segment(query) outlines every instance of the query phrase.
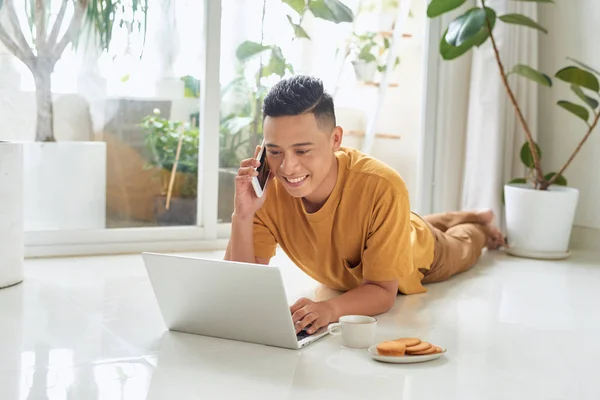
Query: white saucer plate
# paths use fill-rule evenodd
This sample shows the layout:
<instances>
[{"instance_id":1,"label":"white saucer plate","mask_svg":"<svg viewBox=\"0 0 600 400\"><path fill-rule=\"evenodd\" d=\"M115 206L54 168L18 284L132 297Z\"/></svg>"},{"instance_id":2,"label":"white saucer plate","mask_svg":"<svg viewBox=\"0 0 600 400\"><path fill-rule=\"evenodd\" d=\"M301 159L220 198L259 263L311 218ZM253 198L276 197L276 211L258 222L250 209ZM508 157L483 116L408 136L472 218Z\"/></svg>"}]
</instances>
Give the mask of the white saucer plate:
<instances>
[{"instance_id":1,"label":"white saucer plate","mask_svg":"<svg viewBox=\"0 0 600 400\"><path fill-rule=\"evenodd\" d=\"M372 358L378 361L390 363L404 364L424 362L434 360L439 358L446 353L447 349L443 348L441 353L426 355L407 355L398 357L396 356L389 356L379 355L377 352L376 344L369 347L368 351Z\"/></svg>"}]
</instances>

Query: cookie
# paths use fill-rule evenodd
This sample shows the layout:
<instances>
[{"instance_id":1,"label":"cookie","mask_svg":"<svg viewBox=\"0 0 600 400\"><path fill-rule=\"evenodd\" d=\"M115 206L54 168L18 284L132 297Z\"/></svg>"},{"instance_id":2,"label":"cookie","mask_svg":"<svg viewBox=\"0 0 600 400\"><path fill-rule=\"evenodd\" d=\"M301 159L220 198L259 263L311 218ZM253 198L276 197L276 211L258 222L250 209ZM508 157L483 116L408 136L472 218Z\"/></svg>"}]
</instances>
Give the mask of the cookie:
<instances>
[{"instance_id":1,"label":"cookie","mask_svg":"<svg viewBox=\"0 0 600 400\"><path fill-rule=\"evenodd\" d=\"M379 355L390 356L404 356L406 348L404 344L393 341L385 341L377 345L377 352Z\"/></svg>"},{"instance_id":2,"label":"cookie","mask_svg":"<svg viewBox=\"0 0 600 400\"><path fill-rule=\"evenodd\" d=\"M435 346L436 351L435 354L442 353L443 351L443 349L441 347L437 346Z\"/></svg>"},{"instance_id":3,"label":"cookie","mask_svg":"<svg viewBox=\"0 0 600 400\"><path fill-rule=\"evenodd\" d=\"M421 342L421 343L415 346L411 346L406 348L406 353L411 354L418 352L421 352L429 349L433 346L430 343L426 342Z\"/></svg>"},{"instance_id":4,"label":"cookie","mask_svg":"<svg viewBox=\"0 0 600 400\"><path fill-rule=\"evenodd\" d=\"M415 346L421 343L421 340L417 338L400 338L393 341L398 342L404 344L407 348L410 347Z\"/></svg>"},{"instance_id":5,"label":"cookie","mask_svg":"<svg viewBox=\"0 0 600 400\"><path fill-rule=\"evenodd\" d=\"M429 349L417 352L411 352L410 355L416 355L414 356L424 355L435 354L437 353L436 346L434 346L432 345Z\"/></svg>"}]
</instances>

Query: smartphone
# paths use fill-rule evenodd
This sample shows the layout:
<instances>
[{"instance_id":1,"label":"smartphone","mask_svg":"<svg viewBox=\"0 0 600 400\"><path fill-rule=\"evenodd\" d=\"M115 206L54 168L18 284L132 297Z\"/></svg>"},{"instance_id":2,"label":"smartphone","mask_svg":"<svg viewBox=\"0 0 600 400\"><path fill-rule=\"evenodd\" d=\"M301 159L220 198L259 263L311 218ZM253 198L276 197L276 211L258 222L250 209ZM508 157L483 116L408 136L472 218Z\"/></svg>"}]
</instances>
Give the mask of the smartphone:
<instances>
[{"instance_id":1,"label":"smartphone","mask_svg":"<svg viewBox=\"0 0 600 400\"><path fill-rule=\"evenodd\" d=\"M260 162L260 166L255 170L258 172L258 176L252 178L252 184L255 192L258 197L262 197L266 189L269 179L270 173L270 169L267 161L265 143L263 139L258 157L257 158Z\"/></svg>"}]
</instances>

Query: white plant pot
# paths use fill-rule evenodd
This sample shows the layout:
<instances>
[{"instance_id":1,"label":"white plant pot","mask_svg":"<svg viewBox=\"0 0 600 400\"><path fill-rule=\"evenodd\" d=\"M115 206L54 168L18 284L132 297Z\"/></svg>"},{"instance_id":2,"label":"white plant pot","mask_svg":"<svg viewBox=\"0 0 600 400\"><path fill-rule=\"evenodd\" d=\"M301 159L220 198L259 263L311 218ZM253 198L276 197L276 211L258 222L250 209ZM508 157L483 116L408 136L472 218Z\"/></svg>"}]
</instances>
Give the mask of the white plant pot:
<instances>
[{"instance_id":1,"label":"white plant pot","mask_svg":"<svg viewBox=\"0 0 600 400\"><path fill-rule=\"evenodd\" d=\"M104 229L106 216L106 144L102 142L67 142L45 143L24 143L24 160L25 176L24 199L25 231L74 230Z\"/></svg>"},{"instance_id":2,"label":"white plant pot","mask_svg":"<svg viewBox=\"0 0 600 400\"><path fill-rule=\"evenodd\" d=\"M368 63L363 60L356 60L351 62L354 68L355 75L357 80L363 82L373 82L377 68L377 64L374 62L370 62Z\"/></svg>"},{"instance_id":3,"label":"white plant pot","mask_svg":"<svg viewBox=\"0 0 600 400\"><path fill-rule=\"evenodd\" d=\"M0 142L0 289L20 283L24 276L24 245L23 222L23 145L16 143Z\"/></svg>"},{"instance_id":4,"label":"white plant pot","mask_svg":"<svg viewBox=\"0 0 600 400\"><path fill-rule=\"evenodd\" d=\"M533 190L530 186L523 184L505 185L506 224L509 249L508 253L515 256L542 259L562 259L569 256L569 244L579 196L579 190L572 188L552 185L547 191Z\"/></svg>"}]
</instances>

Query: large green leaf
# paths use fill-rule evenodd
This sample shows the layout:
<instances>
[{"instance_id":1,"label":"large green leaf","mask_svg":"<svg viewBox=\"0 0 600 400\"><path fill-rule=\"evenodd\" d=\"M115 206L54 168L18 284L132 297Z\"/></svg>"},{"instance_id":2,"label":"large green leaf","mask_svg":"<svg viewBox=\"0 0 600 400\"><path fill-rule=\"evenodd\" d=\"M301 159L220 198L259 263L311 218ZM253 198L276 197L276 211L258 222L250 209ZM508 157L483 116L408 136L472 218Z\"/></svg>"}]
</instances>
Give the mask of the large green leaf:
<instances>
[{"instance_id":1,"label":"large green leaf","mask_svg":"<svg viewBox=\"0 0 600 400\"><path fill-rule=\"evenodd\" d=\"M445 39L448 44L452 46L458 47L460 46L476 35L486 26L486 13L484 9L480 8L474 8L457 18L449 24Z\"/></svg>"},{"instance_id":2,"label":"large green leaf","mask_svg":"<svg viewBox=\"0 0 600 400\"><path fill-rule=\"evenodd\" d=\"M306 5L305 0L282 0L282 2L288 5L300 15L303 14Z\"/></svg>"},{"instance_id":3,"label":"large green leaf","mask_svg":"<svg viewBox=\"0 0 600 400\"><path fill-rule=\"evenodd\" d=\"M536 29L545 33L548 33L547 29L545 28L535 21L527 16L520 14L505 14L507 15L500 16L499 19L506 23L520 25L525 26Z\"/></svg>"},{"instance_id":4,"label":"large green leaf","mask_svg":"<svg viewBox=\"0 0 600 400\"><path fill-rule=\"evenodd\" d=\"M571 90L582 100L590 107L594 109L598 108L599 104L599 102L593 98L586 95L582 89L582 88L576 85L572 84L571 86Z\"/></svg>"},{"instance_id":5,"label":"large green leaf","mask_svg":"<svg viewBox=\"0 0 600 400\"><path fill-rule=\"evenodd\" d=\"M578 67L571 66L562 69L556 73L556 77L566 82L574 84L583 87L587 88L595 92L600 92L600 84L597 78L591 73Z\"/></svg>"},{"instance_id":6,"label":"large green leaf","mask_svg":"<svg viewBox=\"0 0 600 400\"><path fill-rule=\"evenodd\" d=\"M338 0L309 0L309 8L315 17L327 20L335 23L348 22L352 22L354 18L352 10Z\"/></svg>"},{"instance_id":7,"label":"large green leaf","mask_svg":"<svg viewBox=\"0 0 600 400\"><path fill-rule=\"evenodd\" d=\"M567 186L567 181L565 177L561 175L555 180L554 184L562 186ZM553 172L546 175L544 178L547 181L549 181L557 174Z\"/></svg>"},{"instance_id":8,"label":"large green leaf","mask_svg":"<svg viewBox=\"0 0 600 400\"><path fill-rule=\"evenodd\" d=\"M600 75L600 72L596 69L584 63L572 58L568 57L567 58L567 59L574 62L582 67L591 71L598 75Z\"/></svg>"},{"instance_id":9,"label":"large green leaf","mask_svg":"<svg viewBox=\"0 0 600 400\"><path fill-rule=\"evenodd\" d=\"M533 168L535 167L533 155L530 149L529 144L528 142L525 142L521 149L520 154L521 161L529 168ZM541 150L537 144L538 143L534 143L538 157L541 161L542 154Z\"/></svg>"},{"instance_id":10,"label":"large green leaf","mask_svg":"<svg viewBox=\"0 0 600 400\"><path fill-rule=\"evenodd\" d=\"M557 103L560 107L561 107L577 116L582 119L587 123L589 119L589 113L587 109L580 105L572 103L567 101L562 100Z\"/></svg>"},{"instance_id":11,"label":"large green leaf","mask_svg":"<svg viewBox=\"0 0 600 400\"><path fill-rule=\"evenodd\" d=\"M291 17L288 15L287 17L290 24L293 28L295 33L296 38L305 38L310 40L311 39L305 30L299 25L294 23Z\"/></svg>"},{"instance_id":12,"label":"large green leaf","mask_svg":"<svg viewBox=\"0 0 600 400\"><path fill-rule=\"evenodd\" d=\"M250 41L245 41L239 45L236 51L236 56L240 61L244 61L270 48L269 46L265 46L259 43L254 42Z\"/></svg>"},{"instance_id":13,"label":"large green leaf","mask_svg":"<svg viewBox=\"0 0 600 400\"><path fill-rule=\"evenodd\" d=\"M514 67L510 73L517 74L534 81L540 84L548 87L552 86L552 82L551 78L547 75L536 70L526 65L520 64Z\"/></svg>"},{"instance_id":14,"label":"large green leaf","mask_svg":"<svg viewBox=\"0 0 600 400\"><path fill-rule=\"evenodd\" d=\"M469 51L473 47L482 45L489 37L489 29L488 31L487 23L476 35L459 46L453 46L446 42L446 36L448 32L448 28L442 37L440 43L440 54L444 60L451 60L459 57ZM493 30L496 22L496 14L494 10L486 7L487 17L490 21Z\"/></svg>"},{"instance_id":15,"label":"large green leaf","mask_svg":"<svg viewBox=\"0 0 600 400\"><path fill-rule=\"evenodd\" d=\"M436 17L453 10L459 7L464 4L467 0L432 0L428 7L427 11L427 15L430 19Z\"/></svg>"},{"instance_id":16,"label":"large green leaf","mask_svg":"<svg viewBox=\"0 0 600 400\"><path fill-rule=\"evenodd\" d=\"M283 77L285 74L286 65L286 61L282 53L280 48L277 46L273 46L270 59L268 64L263 68L263 72L262 76L267 77L273 74Z\"/></svg>"}]
</instances>

